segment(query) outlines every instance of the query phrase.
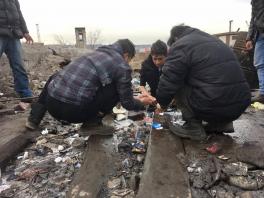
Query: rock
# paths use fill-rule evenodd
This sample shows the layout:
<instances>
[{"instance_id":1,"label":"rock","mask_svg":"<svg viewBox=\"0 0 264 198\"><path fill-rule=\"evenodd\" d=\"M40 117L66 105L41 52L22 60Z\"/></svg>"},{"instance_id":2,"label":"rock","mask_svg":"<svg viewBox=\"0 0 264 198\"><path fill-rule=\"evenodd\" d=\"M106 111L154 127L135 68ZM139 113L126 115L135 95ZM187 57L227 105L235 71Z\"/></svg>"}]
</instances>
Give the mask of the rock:
<instances>
[{"instance_id":1,"label":"rock","mask_svg":"<svg viewBox=\"0 0 264 198\"><path fill-rule=\"evenodd\" d=\"M216 193L216 197L219 198L235 198L234 194L230 192L222 191L217 191Z\"/></svg>"},{"instance_id":2,"label":"rock","mask_svg":"<svg viewBox=\"0 0 264 198\"><path fill-rule=\"evenodd\" d=\"M240 194L239 198L253 198L252 193L250 192L242 192L244 193Z\"/></svg>"},{"instance_id":3,"label":"rock","mask_svg":"<svg viewBox=\"0 0 264 198\"><path fill-rule=\"evenodd\" d=\"M115 189L119 187L120 187L121 183L121 179L120 178L116 178L110 181L108 181L107 187L110 189Z\"/></svg>"},{"instance_id":4,"label":"rock","mask_svg":"<svg viewBox=\"0 0 264 198\"><path fill-rule=\"evenodd\" d=\"M259 189L257 180L252 179L248 177L240 176L233 176L229 177L228 183L231 185L238 187L245 190L257 190Z\"/></svg>"},{"instance_id":5,"label":"rock","mask_svg":"<svg viewBox=\"0 0 264 198\"><path fill-rule=\"evenodd\" d=\"M247 163L252 164L260 168L264 168L264 157L263 159L264 153L264 147L256 142L246 142L239 148L237 150L236 156L239 161Z\"/></svg>"},{"instance_id":6,"label":"rock","mask_svg":"<svg viewBox=\"0 0 264 198\"><path fill-rule=\"evenodd\" d=\"M240 162L235 163L225 164L222 170L225 174L229 175L242 176L246 176L248 171L248 167L244 164Z\"/></svg>"},{"instance_id":7,"label":"rock","mask_svg":"<svg viewBox=\"0 0 264 198\"><path fill-rule=\"evenodd\" d=\"M72 143L72 146L75 148L81 148L85 147L86 143L85 139L81 137L77 137L79 138L75 138Z\"/></svg>"}]
</instances>

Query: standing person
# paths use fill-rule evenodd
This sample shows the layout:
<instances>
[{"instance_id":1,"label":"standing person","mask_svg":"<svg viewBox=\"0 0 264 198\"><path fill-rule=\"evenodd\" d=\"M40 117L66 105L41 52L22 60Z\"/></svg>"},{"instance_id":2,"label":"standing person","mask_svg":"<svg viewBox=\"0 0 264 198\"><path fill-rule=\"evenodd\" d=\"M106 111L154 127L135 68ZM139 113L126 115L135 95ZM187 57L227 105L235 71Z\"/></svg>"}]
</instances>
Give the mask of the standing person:
<instances>
[{"instance_id":1,"label":"standing person","mask_svg":"<svg viewBox=\"0 0 264 198\"><path fill-rule=\"evenodd\" d=\"M149 94L147 90L145 88L147 82L150 87L150 90L151 96L156 97L156 91L161 73L162 67L164 65L166 56L167 56L167 46L163 41L159 40L156 41L156 42L152 44L150 54L147 58L142 64L140 75L140 91L144 94Z\"/></svg>"},{"instance_id":2,"label":"standing person","mask_svg":"<svg viewBox=\"0 0 264 198\"><path fill-rule=\"evenodd\" d=\"M82 56L69 64L62 70L52 76L47 82L39 98L38 102L32 105L32 109L30 113L26 127L30 129L36 129L41 121L47 110L54 118L71 123L85 123L86 127L95 129L90 131L94 133L101 134L112 133L112 129L102 125L102 116L110 112L115 105L120 101L123 107L129 110L144 110L144 104L151 104L155 101L148 97L143 97L133 98L131 68L128 64L135 54L135 48L132 42L127 39L120 39L112 45L99 47L95 52Z\"/></svg>"},{"instance_id":3,"label":"standing person","mask_svg":"<svg viewBox=\"0 0 264 198\"><path fill-rule=\"evenodd\" d=\"M207 131L216 132L234 132L232 121L238 118L250 104L250 91L249 86L240 67L239 62L230 48L217 38L199 30L188 26L176 26L172 28L168 42L170 47L166 61L163 67L162 72L157 91L157 101L164 110L174 98L178 106L182 113L185 124L181 125L177 124L170 124L170 130L175 134L181 137L185 137L200 140L206 138L205 130L202 124L202 120L208 122Z\"/></svg>"},{"instance_id":4,"label":"standing person","mask_svg":"<svg viewBox=\"0 0 264 198\"><path fill-rule=\"evenodd\" d=\"M15 90L19 95L22 98L32 97L32 93L29 87L29 82L26 71L25 71L21 55L21 46L20 39L25 38L27 43L33 43L33 39L31 37L27 28L26 23L21 12L20 7L18 0L0 0L0 58L4 52L7 56L13 73L15 88ZM29 106L25 104L31 101L30 100L22 99L21 106Z\"/></svg>"},{"instance_id":5,"label":"standing person","mask_svg":"<svg viewBox=\"0 0 264 198\"><path fill-rule=\"evenodd\" d=\"M252 48L255 43L254 61L254 66L256 67L258 76L259 84L259 92L253 99L252 97L252 102L259 102L264 103L264 1L262 0L252 0L251 2L252 8L251 19L247 37L246 42L246 48L249 50L253 49Z\"/></svg>"}]
</instances>

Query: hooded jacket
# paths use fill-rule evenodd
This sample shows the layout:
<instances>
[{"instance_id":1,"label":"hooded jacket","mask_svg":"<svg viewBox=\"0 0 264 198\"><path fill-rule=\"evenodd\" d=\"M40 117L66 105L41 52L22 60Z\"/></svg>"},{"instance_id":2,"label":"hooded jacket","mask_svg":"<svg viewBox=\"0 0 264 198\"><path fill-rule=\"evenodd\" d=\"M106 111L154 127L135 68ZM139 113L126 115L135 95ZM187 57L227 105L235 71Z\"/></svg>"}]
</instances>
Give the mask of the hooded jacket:
<instances>
[{"instance_id":1,"label":"hooded jacket","mask_svg":"<svg viewBox=\"0 0 264 198\"><path fill-rule=\"evenodd\" d=\"M247 39L248 40L256 41L256 38L259 33L264 33L264 1L262 0L252 0L251 3L252 7L251 18L250 24L248 32Z\"/></svg>"},{"instance_id":2,"label":"hooded jacket","mask_svg":"<svg viewBox=\"0 0 264 198\"><path fill-rule=\"evenodd\" d=\"M13 38L22 38L25 33L29 33L24 19L20 9L20 5L18 1L19 0L0 0L0 36L5 36Z\"/></svg>"},{"instance_id":3,"label":"hooded jacket","mask_svg":"<svg viewBox=\"0 0 264 198\"><path fill-rule=\"evenodd\" d=\"M218 39L200 30L188 27L173 44L170 49L166 60L162 70L162 74L159 83L157 93L157 101L163 106L167 106L176 94L186 87L190 88L191 92L188 97L188 101L192 109L197 117L203 120L210 121L226 121L234 120L243 113L250 103L250 96L251 98L249 87L238 62L234 54L228 46Z\"/></svg>"}]
</instances>

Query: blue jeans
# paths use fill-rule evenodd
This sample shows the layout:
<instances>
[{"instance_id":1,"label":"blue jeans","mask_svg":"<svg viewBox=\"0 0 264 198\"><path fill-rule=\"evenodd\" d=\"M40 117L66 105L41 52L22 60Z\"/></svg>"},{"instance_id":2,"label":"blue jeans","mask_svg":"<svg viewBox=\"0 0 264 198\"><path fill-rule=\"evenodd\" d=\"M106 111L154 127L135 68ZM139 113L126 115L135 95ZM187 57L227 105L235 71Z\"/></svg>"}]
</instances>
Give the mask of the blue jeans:
<instances>
[{"instance_id":1,"label":"blue jeans","mask_svg":"<svg viewBox=\"0 0 264 198\"><path fill-rule=\"evenodd\" d=\"M264 95L264 34L260 34L262 35L259 35L255 46L254 63L255 68L256 66L258 76L259 84L259 93L262 95Z\"/></svg>"},{"instance_id":2,"label":"blue jeans","mask_svg":"<svg viewBox=\"0 0 264 198\"><path fill-rule=\"evenodd\" d=\"M21 55L21 44L19 39L10 38L6 37L1 37L0 35L0 58L4 52L7 55L13 75L14 79L15 90L19 95L21 97L30 97L32 96L32 92L29 87L29 82L26 71L25 72Z\"/></svg>"}]
</instances>

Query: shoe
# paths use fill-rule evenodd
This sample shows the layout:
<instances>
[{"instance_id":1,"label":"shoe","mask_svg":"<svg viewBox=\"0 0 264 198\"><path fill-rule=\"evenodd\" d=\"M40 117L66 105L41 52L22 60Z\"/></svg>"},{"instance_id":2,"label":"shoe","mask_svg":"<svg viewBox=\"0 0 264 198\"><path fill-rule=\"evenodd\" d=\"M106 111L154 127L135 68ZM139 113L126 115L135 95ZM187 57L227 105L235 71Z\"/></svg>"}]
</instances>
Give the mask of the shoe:
<instances>
[{"instance_id":1,"label":"shoe","mask_svg":"<svg viewBox=\"0 0 264 198\"><path fill-rule=\"evenodd\" d=\"M31 105L31 111L27 121L25 125L26 128L30 130L36 130L38 127L45 114L47 110L45 105L39 103L35 103Z\"/></svg>"},{"instance_id":2,"label":"shoe","mask_svg":"<svg viewBox=\"0 0 264 198\"><path fill-rule=\"evenodd\" d=\"M194 140L205 140L207 136L203 127L201 123L202 122L196 121L188 121L183 124L184 125L174 124L169 124L169 128L171 132L180 137L184 138L188 138Z\"/></svg>"},{"instance_id":3,"label":"shoe","mask_svg":"<svg viewBox=\"0 0 264 198\"><path fill-rule=\"evenodd\" d=\"M106 115L103 119L101 118L96 118L88 121L82 124L81 128L79 132L79 135L83 136L100 135L105 135L103 136L111 135L113 134L115 129L114 128L112 125L113 121L114 120L112 116Z\"/></svg>"},{"instance_id":4,"label":"shoe","mask_svg":"<svg viewBox=\"0 0 264 198\"><path fill-rule=\"evenodd\" d=\"M32 130L36 130L37 129L39 125L36 124L28 120L27 119L25 126L27 129Z\"/></svg>"},{"instance_id":5,"label":"shoe","mask_svg":"<svg viewBox=\"0 0 264 198\"><path fill-rule=\"evenodd\" d=\"M208 124L204 126L206 132L209 133L231 133L235 132L234 129L233 122L227 122L223 123L208 123Z\"/></svg>"},{"instance_id":6,"label":"shoe","mask_svg":"<svg viewBox=\"0 0 264 198\"><path fill-rule=\"evenodd\" d=\"M257 102L263 103L264 105L264 95L262 94L258 94L252 98L251 101L252 103Z\"/></svg>"}]
</instances>

